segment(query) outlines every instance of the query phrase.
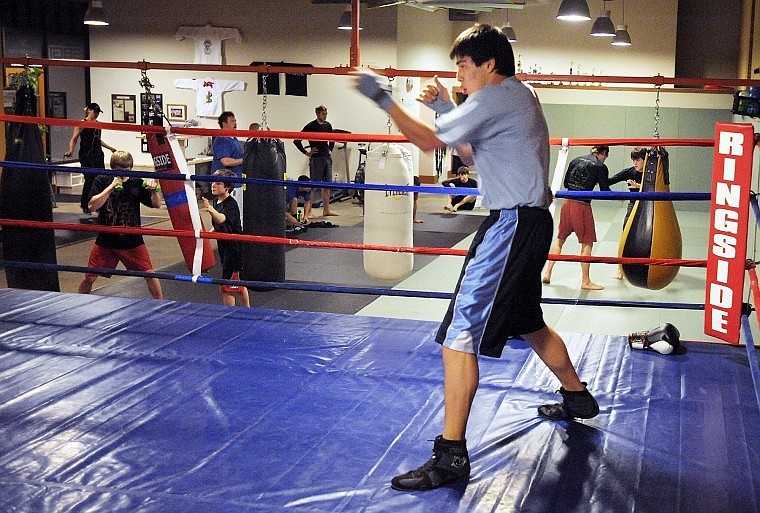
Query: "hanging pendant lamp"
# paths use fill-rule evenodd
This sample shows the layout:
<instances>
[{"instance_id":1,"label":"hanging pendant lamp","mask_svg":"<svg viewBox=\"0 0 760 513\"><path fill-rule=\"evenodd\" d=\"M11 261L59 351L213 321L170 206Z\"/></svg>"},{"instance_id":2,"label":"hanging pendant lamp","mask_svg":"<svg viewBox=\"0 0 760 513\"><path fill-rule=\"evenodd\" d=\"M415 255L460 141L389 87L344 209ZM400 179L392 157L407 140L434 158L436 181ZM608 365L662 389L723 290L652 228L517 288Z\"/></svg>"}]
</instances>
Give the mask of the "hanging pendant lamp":
<instances>
[{"instance_id":1,"label":"hanging pendant lamp","mask_svg":"<svg viewBox=\"0 0 760 513\"><path fill-rule=\"evenodd\" d=\"M558 11L556 18L565 21L585 21L591 19L589 8L586 0L563 0Z\"/></svg>"},{"instance_id":2,"label":"hanging pendant lamp","mask_svg":"<svg viewBox=\"0 0 760 513\"><path fill-rule=\"evenodd\" d=\"M102 0L91 0L84 17L84 25L105 26L109 25L102 7Z\"/></svg>"}]
</instances>

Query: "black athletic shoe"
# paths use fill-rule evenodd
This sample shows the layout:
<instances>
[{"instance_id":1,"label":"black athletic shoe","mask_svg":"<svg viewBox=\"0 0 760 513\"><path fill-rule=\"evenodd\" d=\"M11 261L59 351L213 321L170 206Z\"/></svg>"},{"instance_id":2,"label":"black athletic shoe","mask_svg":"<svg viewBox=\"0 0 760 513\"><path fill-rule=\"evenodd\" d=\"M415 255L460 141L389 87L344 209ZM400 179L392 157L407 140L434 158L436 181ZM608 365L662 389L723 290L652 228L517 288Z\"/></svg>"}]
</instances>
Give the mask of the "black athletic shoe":
<instances>
[{"instance_id":1,"label":"black athletic shoe","mask_svg":"<svg viewBox=\"0 0 760 513\"><path fill-rule=\"evenodd\" d=\"M582 391L567 391L562 387L557 391L563 396L563 401L561 404L557 403L544 405L538 407L538 411L539 415L551 420L569 420L575 418L588 419L596 416L599 412L599 407L597 402L593 396L585 389ZM583 381L584 386L588 385Z\"/></svg>"},{"instance_id":2,"label":"black athletic shoe","mask_svg":"<svg viewBox=\"0 0 760 513\"><path fill-rule=\"evenodd\" d=\"M465 441L449 441L440 435L434 440L433 456L419 468L394 477L391 481L392 488L402 491L421 491L430 490L458 480L468 478L470 473L470 463Z\"/></svg>"}]
</instances>

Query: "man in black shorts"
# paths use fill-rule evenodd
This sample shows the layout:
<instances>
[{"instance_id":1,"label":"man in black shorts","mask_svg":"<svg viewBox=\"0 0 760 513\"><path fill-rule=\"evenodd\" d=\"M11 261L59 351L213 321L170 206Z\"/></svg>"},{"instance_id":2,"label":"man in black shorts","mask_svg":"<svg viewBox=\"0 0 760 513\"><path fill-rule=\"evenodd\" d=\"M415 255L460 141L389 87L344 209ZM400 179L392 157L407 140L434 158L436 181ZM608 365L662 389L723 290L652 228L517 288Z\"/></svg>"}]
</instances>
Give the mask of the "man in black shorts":
<instances>
[{"instance_id":1,"label":"man in black shorts","mask_svg":"<svg viewBox=\"0 0 760 513\"><path fill-rule=\"evenodd\" d=\"M450 57L456 59L458 80L467 99L460 107L455 106L447 89L438 80L421 91L420 100L438 113L435 130L411 115L393 99L384 79L369 71L357 72L356 88L388 113L403 134L424 152L453 145L466 165L476 164L482 185L483 205L491 210L476 234L467 256L449 309L438 331L436 341L442 344L444 375L444 431L434 440L432 457L418 468L394 477L390 483L394 489L406 491L427 490L470 477L470 463L465 433L479 378L478 355L499 357L508 339L519 335L528 343L559 381L563 402L538 407L538 415L553 420L595 417L599 411L598 404L577 375L561 337L545 324L541 308L541 271L547 258L554 223L548 210L552 197L548 184L549 168L549 133L537 97L530 87L516 79L513 50L505 35L496 27L477 24L459 35L452 46Z\"/></svg>"},{"instance_id":2,"label":"man in black shorts","mask_svg":"<svg viewBox=\"0 0 760 513\"><path fill-rule=\"evenodd\" d=\"M310 177L311 181L322 182L332 182L332 160L331 153L334 147L334 142L318 141L309 141L309 151L307 152L303 145L301 140L294 140L295 146L305 155L309 157L309 163ZM303 127L302 132L333 132L332 126L327 120L328 111L326 106L320 105L315 108L316 119L312 121ZM330 188L322 188L323 216L337 216L339 214L331 210L329 205L330 195ZM313 189L310 204L314 199L314 191ZM311 212L311 205L309 205L309 212Z\"/></svg>"}]
</instances>

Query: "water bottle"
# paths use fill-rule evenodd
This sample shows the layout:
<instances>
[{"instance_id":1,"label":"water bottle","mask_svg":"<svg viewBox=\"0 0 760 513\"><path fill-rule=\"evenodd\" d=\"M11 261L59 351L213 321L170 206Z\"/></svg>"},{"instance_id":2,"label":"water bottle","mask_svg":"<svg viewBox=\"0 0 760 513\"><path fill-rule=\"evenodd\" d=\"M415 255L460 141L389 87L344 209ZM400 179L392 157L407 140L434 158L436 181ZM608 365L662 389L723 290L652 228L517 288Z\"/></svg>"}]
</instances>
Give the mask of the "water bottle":
<instances>
[{"instance_id":1,"label":"water bottle","mask_svg":"<svg viewBox=\"0 0 760 513\"><path fill-rule=\"evenodd\" d=\"M297 214L296 218L299 223L301 223L303 220L303 213L302 209L298 208L297 210Z\"/></svg>"}]
</instances>

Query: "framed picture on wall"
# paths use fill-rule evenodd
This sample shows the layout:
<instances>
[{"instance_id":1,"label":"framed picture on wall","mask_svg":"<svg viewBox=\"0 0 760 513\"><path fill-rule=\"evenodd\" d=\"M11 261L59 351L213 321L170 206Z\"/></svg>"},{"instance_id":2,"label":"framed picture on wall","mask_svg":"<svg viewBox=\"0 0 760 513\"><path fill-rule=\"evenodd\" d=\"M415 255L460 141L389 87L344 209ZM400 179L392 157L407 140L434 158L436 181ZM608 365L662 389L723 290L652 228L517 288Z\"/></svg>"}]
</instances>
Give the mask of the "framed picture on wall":
<instances>
[{"instance_id":1,"label":"framed picture on wall","mask_svg":"<svg viewBox=\"0 0 760 513\"><path fill-rule=\"evenodd\" d=\"M170 121L187 121L187 106L182 104L167 104L167 116Z\"/></svg>"},{"instance_id":2,"label":"framed picture on wall","mask_svg":"<svg viewBox=\"0 0 760 513\"><path fill-rule=\"evenodd\" d=\"M112 94L112 122L136 123L136 95Z\"/></svg>"},{"instance_id":3,"label":"framed picture on wall","mask_svg":"<svg viewBox=\"0 0 760 513\"><path fill-rule=\"evenodd\" d=\"M64 119L67 118L66 92L61 92L49 91L47 95L47 115L52 118Z\"/></svg>"}]
</instances>

